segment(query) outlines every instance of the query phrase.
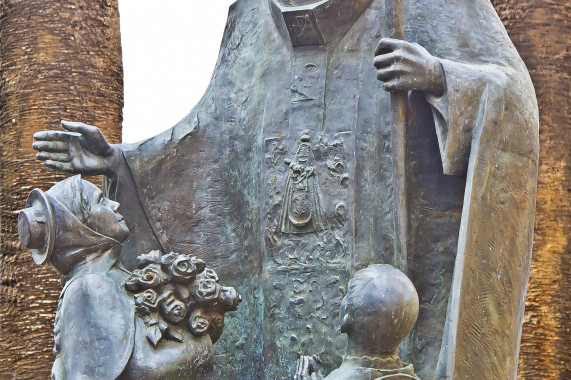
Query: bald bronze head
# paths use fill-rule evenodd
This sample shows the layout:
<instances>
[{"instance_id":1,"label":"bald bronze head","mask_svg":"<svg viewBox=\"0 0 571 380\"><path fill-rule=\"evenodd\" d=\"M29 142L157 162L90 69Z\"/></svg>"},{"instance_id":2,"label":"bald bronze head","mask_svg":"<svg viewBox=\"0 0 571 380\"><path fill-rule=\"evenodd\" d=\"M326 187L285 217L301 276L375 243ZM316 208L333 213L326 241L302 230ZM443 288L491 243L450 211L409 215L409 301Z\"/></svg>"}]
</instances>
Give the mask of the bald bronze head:
<instances>
[{"instance_id":1,"label":"bald bronze head","mask_svg":"<svg viewBox=\"0 0 571 380\"><path fill-rule=\"evenodd\" d=\"M419 306L419 299L415 288L411 281L399 270L389 265L372 265L362 270L358 271L349 283L348 292L342 302L341 313L343 320L341 331L348 335L351 348L358 351L364 355L391 355L395 353L398 346L412 329L418 316Z\"/></svg>"}]
</instances>

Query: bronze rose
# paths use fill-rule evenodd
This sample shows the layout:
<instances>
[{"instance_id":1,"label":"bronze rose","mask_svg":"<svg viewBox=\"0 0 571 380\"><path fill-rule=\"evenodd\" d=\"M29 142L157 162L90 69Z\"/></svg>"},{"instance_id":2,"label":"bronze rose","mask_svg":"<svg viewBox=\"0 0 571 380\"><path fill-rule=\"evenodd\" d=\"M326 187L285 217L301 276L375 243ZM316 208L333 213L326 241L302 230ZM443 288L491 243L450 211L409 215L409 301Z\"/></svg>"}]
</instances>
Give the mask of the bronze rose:
<instances>
[{"instance_id":1,"label":"bronze rose","mask_svg":"<svg viewBox=\"0 0 571 380\"><path fill-rule=\"evenodd\" d=\"M175 297L172 291L166 291L161 297L162 300L161 305L161 312L163 316L168 322L175 323L179 323L185 318L187 311L185 304L179 300Z\"/></svg>"},{"instance_id":2,"label":"bronze rose","mask_svg":"<svg viewBox=\"0 0 571 380\"><path fill-rule=\"evenodd\" d=\"M192 314L188 321L188 327L192 334L199 337L205 335L208 331L210 327L210 321L206 318L201 315L202 311L200 310L195 310Z\"/></svg>"},{"instance_id":3,"label":"bronze rose","mask_svg":"<svg viewBox=\"0 0 571 380\"><path fill-rule=\"evenodd\" d=\"M168 280L168 276L162 271L159 264L150 264L143 269L138 269L134 270L130 277L126 280L125 285L125 289L131 292L137 292L142 290L154 288L162 284Z\"/></svg>"},{"instance_id":4,"label":"bronze rose","mask_svg":"<svg viewBox=\"0 0 571 380\"><path fill-rule=\"evenodd\" d=\"M197 298L201 302L217 300L219 295L220 290L220 286L214 279L206 278L201 278L196 281L197 288L196 293Z\"/></svg>"},{"instance_id":5,"label":"bronze rose","mask_svg":"<svg viewBox=\"0 0 571 380\"><path fill-rule=\"evenodd\" d=\"M159 296L153 289L148 289L143 292L139 294L135 297L135 303L137 312L142 315L149 315L151 312L156 310L158 305L159 300Z\"/></svg>"},{"instance_id":6,"label":"bronze rose","mask_svg":"<svg viewBox=\"0 0 571 380\"><path fill-rule=\"evenodd\" d=\"M127 291L132 292L137 292L139 287L139 282L140 270L135 270L128 278L125 282L124 286Z\"/></svg>"},{"instance_id":7,"label":"bronze rose","mask_svg":"<svg viewBox=\"0 0 571 380\"><path fill-rule=\"evenodd\" d=\"M171 275L173 280L176 282L184 284L188 284L192 282L200 272L204 270L205 265L204 261L195 258L189 255L181 254L173 258L169 266L168 270Z\"/></svg>"}]
</instances>

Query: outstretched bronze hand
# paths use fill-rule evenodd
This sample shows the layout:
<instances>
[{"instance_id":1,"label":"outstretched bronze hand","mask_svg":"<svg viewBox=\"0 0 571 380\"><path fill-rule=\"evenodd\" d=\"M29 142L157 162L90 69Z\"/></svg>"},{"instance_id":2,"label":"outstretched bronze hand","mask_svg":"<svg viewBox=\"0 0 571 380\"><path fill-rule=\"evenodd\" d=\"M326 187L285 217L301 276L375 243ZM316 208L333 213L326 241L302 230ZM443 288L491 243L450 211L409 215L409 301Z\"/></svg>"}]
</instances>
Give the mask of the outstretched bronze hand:
<instances>
[{"instance_id":1,"label":"outstretched bronze hand","mask_svg":"<svg viewBox=\"0 0 571 380\"><path fill-rule=\"evenodd\" d=\"M62 121L61 124L66 131L41 131L34 134L33 148L38 151L36 157L48 167L70 173L79 174L114 176L118 161L120 150L107 142L100 130L96 127L76 122Z\"/></svg>"}]
</instances>

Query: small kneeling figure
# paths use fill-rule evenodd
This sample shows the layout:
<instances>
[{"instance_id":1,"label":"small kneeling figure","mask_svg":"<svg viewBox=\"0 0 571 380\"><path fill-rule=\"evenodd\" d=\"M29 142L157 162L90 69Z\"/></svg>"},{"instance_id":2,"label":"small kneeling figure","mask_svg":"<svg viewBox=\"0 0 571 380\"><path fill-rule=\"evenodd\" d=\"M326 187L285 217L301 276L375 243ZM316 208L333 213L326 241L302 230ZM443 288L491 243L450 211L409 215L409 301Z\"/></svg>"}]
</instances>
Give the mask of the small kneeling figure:
<instances>
[{"instance_id":1,"label":"small kneeling figure","mask_svg":"<svg viewBox=\"0 0 571 380\"><path fill-rule=\"evenodd\" d=\"M411 364L403 363L396 352L399 345L410 332L417 320L419 308L419 300L415 287L406 275L390 265L372 265L362 270L358 271L349 283L347 294L341 304L342 325L340 330L348 336L347 354L343 359L342 365L327 376L324 380L395 380L418 379ZM297 364L295 379L302 380L320 380L324 378L319 369L315 357L301 356Z\"/></svg>"},{"instance_id":2,"label":"small kneeling figure","mask_svg":"<svg viewBox=\"0 0 571 380\"><path fill-rule=\"evenodd\" d=\"M124 241L130 232L118 211L119 204L106 198L96 186L75 176L58 183L46 192L36 189L30 193L25 209L19 213L18 230L22 244L31 250L34 261L39 265L49 263L61 274L63 287L55 320L55 360L52 370L53 380L80 379L203 379L211 372L213 360L213 345L222 333L225 312L235 310L241 299L235 289L220 286L215 272L207 268L204 261L185 254L152 252L138 257L139 268L131 274L117 261Z\"/></svg>"}]
</instances>

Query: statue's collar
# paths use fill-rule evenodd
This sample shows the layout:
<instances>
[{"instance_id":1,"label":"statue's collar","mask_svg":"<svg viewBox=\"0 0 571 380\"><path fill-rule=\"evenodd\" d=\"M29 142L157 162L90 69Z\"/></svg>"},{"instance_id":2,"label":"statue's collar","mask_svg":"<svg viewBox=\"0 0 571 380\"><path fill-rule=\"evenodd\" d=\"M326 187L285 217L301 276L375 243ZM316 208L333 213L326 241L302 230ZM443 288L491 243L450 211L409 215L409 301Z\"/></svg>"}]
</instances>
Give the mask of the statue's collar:
<instances>
[{"instance_id":1,"label":"statue's collar","mask_svg":"<svg viewBox=\"0 0 571 380\"><path fill-rule=\"evenodd\" d=\"M388 369L392 370L396 369L400 369L405 366L400 359L399 355L380 355L378 356L346 356L342 359L344 363L354 365L360 367L366 368L381 369Z\"/></svg>"},{"instance_id":2,"label":"statue's collar","mask_svg":"<svg viewBox=\"0 0 571 380\"><path fill-rule=\"evenodd\" d=\"M415 374L413 365L402 362L398 355L363 356L358 357L352 356L344 356L341 368L352 368L352 370L366 370L374 374L371 378L385 378L382 376L389 376L400 375L404 378L419 379Z\"/></svg>"},{"instance_id":3,"label":"statue's collar","mask_svg":"<svg viewBox=\"0 0 571 380\"><path fill-rule=\"evenodd\" d=\"M122 245L118 245L110 248L105 251L99 251L89 255L70 272L62 277L61 280L64 290L73 280L82 276L88 273L96 273L107 272L114 265L118 262L118 257L122 249Z\"/></svg>"},{"instance_id":4,"label":"statue's collar","mask_svg":"<svg viewBox=\"0 0 571 380\"><path fill-rule=\"evenodd\" d=\"M291 41L293 47L327 45L330 49L335 47L354 23L369 6L373 0L269 0L274 20L284 38Z\"/></svg>"}]
</instances>

